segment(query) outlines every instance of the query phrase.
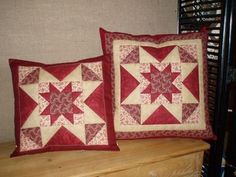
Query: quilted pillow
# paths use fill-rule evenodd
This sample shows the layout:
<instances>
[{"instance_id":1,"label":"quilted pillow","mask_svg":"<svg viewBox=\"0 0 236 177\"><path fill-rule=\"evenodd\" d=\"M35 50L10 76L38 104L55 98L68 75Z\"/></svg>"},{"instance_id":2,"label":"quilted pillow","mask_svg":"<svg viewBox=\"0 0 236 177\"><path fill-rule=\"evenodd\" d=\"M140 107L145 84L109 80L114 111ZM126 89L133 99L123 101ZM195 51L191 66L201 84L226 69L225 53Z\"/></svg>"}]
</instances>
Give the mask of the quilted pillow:
<instances>
[{"instance_id":1,"label":"quilted pillow","mask_svg":"<svg viewBox=\"0 0 236 177\"><path fill-rule=\"evenodd\" d=\"M114 118L116 135L118 139L129 139L155 137L186 137L206 139L210 139L215 138L209 123L208 107L207 70L206 52L207 38L207 33L193 33L191 34L166 36L159 39L154 42L147 41L127 40L113 40L113 51L115 82L115 114Z\"/></svg>"},{"instance_id":2,"label":"quilted pillow","mask_svg":"<svg viewBox=\"0 0 236 177\"><path fill-rule=\"evenodd\" d=\"M112 105L111 102L110 59L106 56L96 57L96 58L81 60L77 62L56 64L45 64L14 59L9 60L12 73L15 101L15 132L16 148L11 156L15 156L49 151L82 149L85 150L118 150L115 139L113 124L113 119L111 109Z\"/></svg>"}]
</instances>

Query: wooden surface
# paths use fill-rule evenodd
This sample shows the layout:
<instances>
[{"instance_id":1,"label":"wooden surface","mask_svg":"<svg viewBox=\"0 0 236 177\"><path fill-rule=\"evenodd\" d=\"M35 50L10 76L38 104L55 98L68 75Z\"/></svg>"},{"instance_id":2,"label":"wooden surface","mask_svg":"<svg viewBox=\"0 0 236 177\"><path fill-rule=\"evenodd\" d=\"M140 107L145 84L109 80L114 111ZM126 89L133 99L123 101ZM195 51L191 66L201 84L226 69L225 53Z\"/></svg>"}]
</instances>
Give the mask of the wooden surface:
<instances>
[{"instance_id":1,"label":"wooden surface","mask_svg":"<svg viewBox=\"0 0 236 177\"><path fill-rule=\"evenodd\" d=\"M172 159L157 162L140 165L134 168L129 169L117 172L111 173L107 175L102 176L105 177L137 177L183 177L187 176L189 177L192 175L196 175L193 177L200 177L201 167L202 166L203 152L195 152L197 153L193 153L186 155L184 155L179 157L171 158Z\"/></svg>"},{"instance_id":2,"label":"wooden surface","mask_svg":"<svg viewBox=\"0 0 236 177\"><path fill-rule=\"evenodd\" d=\"M129 140L118 141L121 151L117 152L101 151L77 151L53 152L9 158L10 153L13 151L14 145L10 143L0 144L0 177L55 177L96 177L100 176L109 177L114 177L119 176L126 177L141 177L145 176L150 177L172 177L197 176L196 171L200 170L202 161L203 151L209 148L208 144L200 140L186 139L174 138L176 139L166 138L164 139Z\"/></svg>"}]
</instances>

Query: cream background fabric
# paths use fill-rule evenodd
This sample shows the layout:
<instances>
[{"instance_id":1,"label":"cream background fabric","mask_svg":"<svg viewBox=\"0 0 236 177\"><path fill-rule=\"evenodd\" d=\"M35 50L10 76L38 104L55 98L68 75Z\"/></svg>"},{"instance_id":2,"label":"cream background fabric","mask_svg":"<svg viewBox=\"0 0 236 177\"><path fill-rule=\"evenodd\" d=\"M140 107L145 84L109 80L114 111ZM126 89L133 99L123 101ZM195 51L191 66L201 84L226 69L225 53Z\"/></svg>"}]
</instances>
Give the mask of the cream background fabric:
<instances>
[{"instance_id":1,"label":"cream background fabric","mask_svg":"<svg viewBox=\"0 0 236 177\"><path fill-rule=\"evenodd\" d=\"M113 31L118 31L136 34L149 33L149 34L166 33L176 33L177 29L177 0L0 0L0 58L1 62L0 67L0 142L12 141L14 138L14 100L9 66L8 65L8 58L14 58L25 59L47 63L64 62L83 58L96 56L103 53L100 46L99 27L103 27L108 30Z\"/></svg>"}]
</instances>

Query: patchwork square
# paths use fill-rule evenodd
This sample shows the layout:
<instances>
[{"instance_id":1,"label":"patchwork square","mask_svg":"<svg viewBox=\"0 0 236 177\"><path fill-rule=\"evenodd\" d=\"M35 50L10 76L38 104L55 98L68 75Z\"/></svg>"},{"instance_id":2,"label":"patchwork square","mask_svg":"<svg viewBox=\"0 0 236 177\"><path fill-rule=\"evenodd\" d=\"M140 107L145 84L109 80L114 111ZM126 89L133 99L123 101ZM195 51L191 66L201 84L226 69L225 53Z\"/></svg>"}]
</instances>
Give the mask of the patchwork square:
<instances>
[{"instance_id":1,"label":"patchwork square","mask_svg":"<svg viewBox=\"0 0 236 177\"><path fill-rule=\"evenodd\" d=\"M48 65L40 63L26 61L13 59L9 60L12 72L13 83L15 96L15 114L16 148L12 156L59 150L85 149L104 150L118 150L115 140L111 108L112 109L111 99L110 63L108 56L97 57L97 58L82 60L78 62L57 64Z\"/></svg>"},{"instance_id":2,"label":"patchwork square","mask_svg":"<svg viewBox=\"0 0 236 177\"><path fill-rule=\"evenodd\" d=\"M163 36L154 42L146 41L121 39L119 40L114 40L112 50L114 66L114 74L115 116L114 120L115 124L116 135L118 139L128 139L158 137L186 137L208 139L215 138L209 123L208 110L206 51L207 37L207 33L194 33L192 34Z\"/></svg>"},{"instance_id":3,"label":"patchwork square","mask_svg":"<svg viewBox=\"0 0 236 177\"><path fill-rule=\"evenodd\" d=\"M115 75L113 65L114 67L113 50L113 41L118 40L130 40L147 42L151 42L156 43L158 39L159 39L166 36L171 36L171 34L158 34L154 35L144 34L137 35L126 33L120 32L116 32L108 31L102 28L99 29L100 34L102 49L104 54L107 54L111 55L112 63L112 68L111 72L112 80L112 89L113 101L114 105L115 103L114 97L115 99L114 87L115 85L113 81L114 81ZM135 63L133 62L139 63L139 47L134 45L127 46L127 45L123 47L125 48L120 47L121 50L125 50L127 52L122 52L120 53L121 61L122 64L129 63ZM115 109L115 107L113 107L113 112Z\"/></svg>"},{"instance_id":4,"label":"patchwork square","mask_svg":"<svg viewBox=\"0 0 236 177\"><path fill-rule=\"evenodd\" d=\"M121 32L116 32L108 31L102 28L99 29L101 41L103 52L105 54L112 54L113 52L113 41L116 40L131 40L147 42L152 42L156 43L156 41L163 37L167 36L171 36L173 34L157 34L153 35L145 34L132 34ZM137 51L138 49L136 45L136 47L131 45L128 49L127 46L123 49L128 50L130 50L131 51L127 54L129 55L127 58L135 54L135 50Z\"/></svg>"}]
</instances>

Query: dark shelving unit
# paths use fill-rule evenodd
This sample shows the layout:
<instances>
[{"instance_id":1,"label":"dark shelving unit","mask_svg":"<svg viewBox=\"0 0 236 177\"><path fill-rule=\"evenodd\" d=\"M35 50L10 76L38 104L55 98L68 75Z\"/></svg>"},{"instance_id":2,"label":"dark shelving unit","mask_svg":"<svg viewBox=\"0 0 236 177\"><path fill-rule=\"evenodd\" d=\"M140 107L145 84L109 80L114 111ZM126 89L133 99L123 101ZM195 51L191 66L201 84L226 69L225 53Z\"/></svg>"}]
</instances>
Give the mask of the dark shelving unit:
<instances>
[{"instance_id":1,"label":"dark shelving unit","mask_svg":"<svg viewBox=\"0 0 236 177\"><path fill-rule=\"evenodd\" d=\"M231 127L236 127L235 112L236 106L230 106L236 104L234 99L229 99L229 96L232 96L235 89L234 85L235 81L235 55L236 57L235 40L235 0L179 0L178 5L179 33L194 32L199 31L202 27L206 27L209 35L208 40L207 57L208 63L208 67L209 111L210 119L215 134L217 135L217 141L210 141L211 148L205 155L202 171L202 177L221 177L222 169L221 167L223 155L226 155L226 172L229 167L227 166L228 162L229 153L233 153L231 149L236 149L235 142L231 139L235 139L235 128ZM234 166L235 158L230 165ZM228 114L228 110L231 110L232 114Z\"/></svg>"}]
</instances>

